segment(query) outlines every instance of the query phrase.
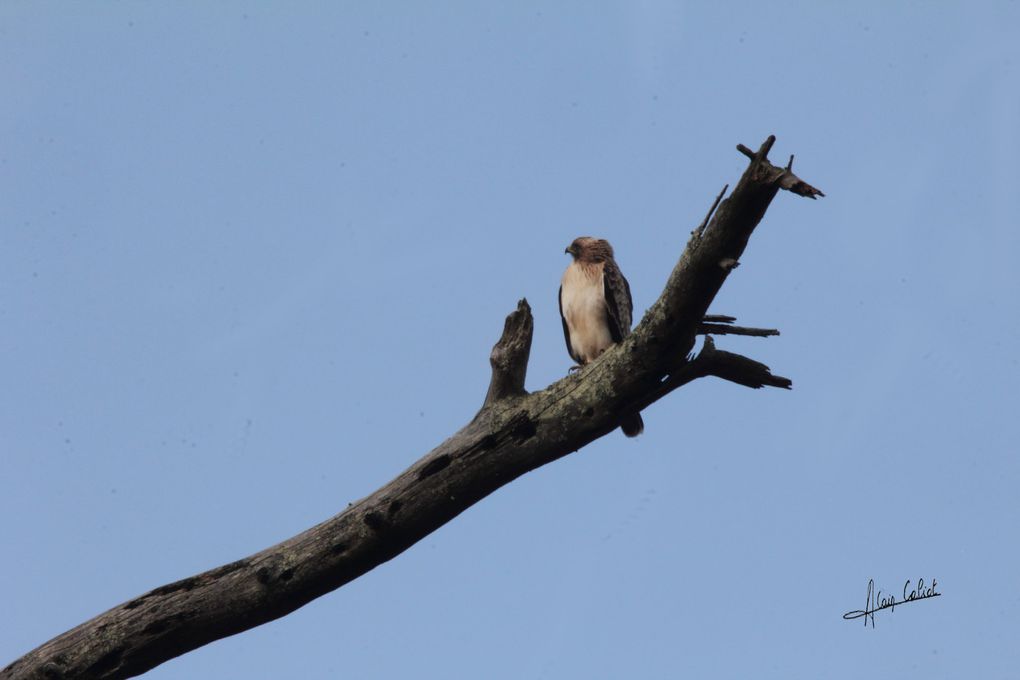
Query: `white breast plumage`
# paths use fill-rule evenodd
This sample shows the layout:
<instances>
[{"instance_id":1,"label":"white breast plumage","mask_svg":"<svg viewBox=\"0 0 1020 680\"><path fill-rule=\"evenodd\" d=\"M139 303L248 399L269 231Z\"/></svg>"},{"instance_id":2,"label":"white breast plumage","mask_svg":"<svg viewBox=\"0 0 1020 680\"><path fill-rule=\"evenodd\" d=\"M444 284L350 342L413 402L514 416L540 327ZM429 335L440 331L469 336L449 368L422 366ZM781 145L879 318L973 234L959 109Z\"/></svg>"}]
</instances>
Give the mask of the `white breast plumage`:
<instances>
[{"instance_id":1,"label":"white breast plumage","mask_svg":"<svg viewBox=\"0 0 1020 680\"><path fill-rule=\"evenodd\" d=\"M562 313L569 332L571 348L576 359L584 365L594 359L613 343L608 322L602 269L601 265L580 265L575 262L570 265L565 272L561 284L561 296Z\"/></svg>"}]
</instances>

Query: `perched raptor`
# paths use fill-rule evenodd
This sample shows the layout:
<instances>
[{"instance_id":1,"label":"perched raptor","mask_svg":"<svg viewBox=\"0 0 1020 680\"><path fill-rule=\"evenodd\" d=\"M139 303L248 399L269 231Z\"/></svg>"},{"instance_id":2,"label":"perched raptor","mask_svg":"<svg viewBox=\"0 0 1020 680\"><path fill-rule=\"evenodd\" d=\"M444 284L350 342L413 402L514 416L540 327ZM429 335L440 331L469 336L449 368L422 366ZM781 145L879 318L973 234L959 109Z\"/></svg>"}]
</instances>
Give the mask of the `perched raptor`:
<instances>
[{"instance_id":1,"label":"perched raptor","mask_svg":"<svg viewBox=\"0 0 1020 680\"><path fill-rule=\"evenodd\" d=\"M589 237L578 237L564 250L573 256L573 260L564 273L559 292L559 306L568 353L581 366L588 364L614 343L618 343L630 333L633 305L629 284L614 260L613 249L606 240ZM643 432L643 422L639 413L625 419L621 426L625 436L634 437Z\"/></svg>"}]
</instances>

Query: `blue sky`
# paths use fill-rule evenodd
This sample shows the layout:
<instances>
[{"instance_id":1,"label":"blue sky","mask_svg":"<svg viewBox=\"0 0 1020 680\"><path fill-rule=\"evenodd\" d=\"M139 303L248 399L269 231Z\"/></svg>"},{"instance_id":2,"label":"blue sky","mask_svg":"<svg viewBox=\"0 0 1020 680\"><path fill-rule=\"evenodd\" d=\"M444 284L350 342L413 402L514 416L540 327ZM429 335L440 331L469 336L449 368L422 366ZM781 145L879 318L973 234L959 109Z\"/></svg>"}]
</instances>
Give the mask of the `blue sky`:
<instances>
[{"instance_id":1,"label":"blue sky","mask_svg":"<svg viewBox=\"0 0 1020 680\"><path fill-rule=\"evenodd\" d=\"M1020 152L1020 11L1016 3L645 3L3 3L0 7L0 428L4 491L0 496L0 663L143 591L260 550L329 517L386 482L472 418L486 392L489 350L518 299L526 295L536 314L528 389L542 389L569 368L555 303L567 243L582 233L609 238L634 292L636 318L656 299L684 244L723 184L736 182L746 162L733 148L777 134L774 161L795 153L798 174L828 194L817 203L780 194L712 309L751 325L781 328L778 339L719 338L718 345L763 361L795 382L793 391L754 391L707 379L674 393L645 411L646 434L632 442L617 432L500 490L387 565L283 619L193 652L151 671L149 678L403 677L476 678L766 677L796 678L1012 676L1020 663L1015 528L1020 522L1017 401L1020 273L1015 160ZM863 605L868 579L887 592L919 578L937 579L942 597L877 614L875 630L840 616Z\"/></svg>"}]
</instances>

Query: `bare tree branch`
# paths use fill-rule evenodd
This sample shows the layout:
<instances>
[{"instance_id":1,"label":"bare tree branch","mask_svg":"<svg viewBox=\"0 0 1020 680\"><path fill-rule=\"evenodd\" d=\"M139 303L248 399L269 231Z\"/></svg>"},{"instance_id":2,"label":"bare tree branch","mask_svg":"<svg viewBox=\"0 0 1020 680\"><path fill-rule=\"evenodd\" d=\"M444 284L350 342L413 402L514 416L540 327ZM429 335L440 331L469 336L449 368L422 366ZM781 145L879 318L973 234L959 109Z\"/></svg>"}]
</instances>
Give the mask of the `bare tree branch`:
<instances>
[{"instance_id":1,"label":"bare tree branch","mask_svg":"<svg viewBox=\"0 0 1020 680\"><path fill-rule=\"evenodd\" d=\"M711 217L714 213L719 204L729 187L727 183L717 196L699 227L692 233L700 238L708 224Z\"/></svg>"},{"instance_id":2,"label":"bare tree branch","mask_svg":"<svg viewBox=\"0 0 1020 680\"><path fill-rule=\"evenodd\" d=\"M491 353L492 379L481 410L470 423L380 489L315 527L254 555L156 589L120 605L47 642L0 671L0 679L51 678L127 678L198 647L280 617L341 586L400 553L490 493L522 475L578 449L618 427L623 419L692 380L713 375L750 387L791 387L788 379L773 375L765 365L716 348L710 337L697 357L687 358L700 332L775 335L775 331L727 326L733 317L704 316L711 302L739 260L752 232L780 188L811 198L824 195L792 174L791 168L776 168L766 158L775 138L770 136L757 152L738 146L751 160L733 193L711 210L705 226L694 231L662 294L628 338L576 373L569 375L538 392L527 394L524 385L533 327L531 311L525 300L507 318L503 334Z\"/></svg>"},{"instance_id":3,"label":"bare tree branch","mask_svg":"<svg viewBox=\"0 0 1020 680\"><path fill-rule=\"evenodd\" d=\"M740 355L716 349L714 342L711 337L707 337L703 348L694 363L707 362L703 369L706 374L721 378L744 386L756 389L767 386L788 389L792 389L792 381L787 378L773 375L768 366Z\"/></svg>"},{"instance_id":4,"label":"bare tree branch","mask_svg":"<svg viewBox=\"0 0 1020 680\"><path fill-rule=\"evenodd\" d=\"M699 325L697 333L701 335L715 334L716 335L738 335L760 337L778 336L780 333L778 329L770 329L750 328L730 325L711 323L703 323Z\"/></svg>"},{"instance_id":5,"label":"bare tree branch","mask_svg":"<svg viewBox=\"0 0 1020 680\"><path fill-rule=\"evenodd\" d=\"M492 372L489 389L483 404L483 408L503 399L526 394L524 386L533 332L533 320L530 307L523 298L518 304L517 310L506 317L503 335L493 348L490 355L490 361Z\"/></svg>"}]
</instances>

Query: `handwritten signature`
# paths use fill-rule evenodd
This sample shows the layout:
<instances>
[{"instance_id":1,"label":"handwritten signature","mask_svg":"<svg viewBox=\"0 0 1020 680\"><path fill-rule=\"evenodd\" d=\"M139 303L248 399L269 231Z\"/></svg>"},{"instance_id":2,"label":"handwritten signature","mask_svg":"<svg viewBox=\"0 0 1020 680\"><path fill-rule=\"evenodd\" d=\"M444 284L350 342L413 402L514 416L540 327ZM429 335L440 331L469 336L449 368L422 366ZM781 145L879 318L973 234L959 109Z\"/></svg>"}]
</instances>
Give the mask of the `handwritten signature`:
<instances>
[{"instance_id":1,"label":"handwritten signature","mask_svg":"<svg viewBox=\"0 0 1020 680\"><path fill-rule=\"evenodd\" d=\"M930 585L922 579L918 579L915 587L911 588L912 580L907 580L903 587L902 599L897 600L894 594L883 596L881 589L876 593L873 579L869 579L867 590L866 609L848 612L842 616L845 620L850 620L864 617L866 628L870 619L871 627L874 628L874 613L886 609L895 610L895 606L918 601L942 595L936 590L938 581L933 578Z\"/></svg>"}]
</instances>

